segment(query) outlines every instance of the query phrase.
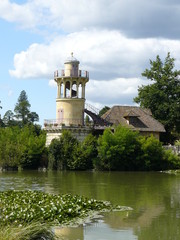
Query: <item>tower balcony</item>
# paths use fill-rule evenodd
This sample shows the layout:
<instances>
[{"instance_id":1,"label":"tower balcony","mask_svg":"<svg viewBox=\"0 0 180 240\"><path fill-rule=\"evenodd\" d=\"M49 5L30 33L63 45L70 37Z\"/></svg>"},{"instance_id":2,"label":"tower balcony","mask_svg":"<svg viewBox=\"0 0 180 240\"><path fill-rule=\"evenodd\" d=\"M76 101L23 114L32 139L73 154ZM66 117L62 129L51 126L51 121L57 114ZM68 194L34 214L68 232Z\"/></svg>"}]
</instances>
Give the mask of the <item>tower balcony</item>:
<instances>
[{"instance_id":1,"label":"tower balcony","mask_svg":"<svg viewBox=\"0 0 180 240\"><path fill-rule=\"evenodd\" d=\"M66 118L62 118L58 119L45 119L44 122L44 129L56 129L64 127L82 127L86 125L84 125L85 121L83 120L82 122L82 119Z\"/></svg>"},{"instance_id":2,"label":"tower balcony","mask_svg":"<svg viewBox=\"0 0 180 240\"><path fill-rule=\"evenodd\" d=\"M64 71L66 70L62 70L60 71L56 70L54 73L54 78L59 78L64 77L62 78L67 77L75 77L80 78L78 77L82 78L80 77L84 78L88 78L89 80L89 72L84 70L80 70L76 71L72 70L68 70Z\"/></svg>"}]
</instances>

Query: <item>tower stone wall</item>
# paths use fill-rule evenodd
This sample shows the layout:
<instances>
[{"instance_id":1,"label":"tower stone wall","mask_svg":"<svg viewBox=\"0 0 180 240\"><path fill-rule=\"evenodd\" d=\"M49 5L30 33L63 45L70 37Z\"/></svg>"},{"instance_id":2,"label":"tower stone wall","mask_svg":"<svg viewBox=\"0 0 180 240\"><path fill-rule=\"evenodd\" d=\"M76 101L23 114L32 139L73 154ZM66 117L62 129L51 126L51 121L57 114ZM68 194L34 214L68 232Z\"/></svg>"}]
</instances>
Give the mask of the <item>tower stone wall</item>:
<instances>
[{"instance_id":1,"label":"tower stone wall","mask_svg":"<svg viewBox=\"0 0 180 240\"><path fill-rule=\"evenodd\" d=\"M65 129L70 131L78 140L82 141L92 130L88 127L84 126L84 119L85 97L85 90L86 84L89 80L89 74L87 71L79 70L79 61L74 57L72 52L71 56L65 61L64 65L64 69L60 71L59 70L55 71L54 76L54 80L57 84L56 112L56 120L49 120L45 121L46 126L45 129L47 133L46 145L49 145L53 138L57 138L61 136L63 130Z\"/></svg>"}]
</instances>

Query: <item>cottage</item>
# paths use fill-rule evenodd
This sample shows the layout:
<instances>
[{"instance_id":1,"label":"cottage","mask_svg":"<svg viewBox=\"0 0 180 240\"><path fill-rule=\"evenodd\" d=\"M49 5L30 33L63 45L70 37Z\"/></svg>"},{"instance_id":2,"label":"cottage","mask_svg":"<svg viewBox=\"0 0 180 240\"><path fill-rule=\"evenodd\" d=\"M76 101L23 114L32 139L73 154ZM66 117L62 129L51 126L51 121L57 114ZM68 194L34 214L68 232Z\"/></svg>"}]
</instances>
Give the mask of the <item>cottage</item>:
<instances>
[{"instance_id":1,"label":"cottage","mask_svg":"<svg viewBox=\"0 0 180 240\"><path fill-rule=\"evenodd\" d=\"M162 124L152 117L152 114L150 110L134 106L114 106L106 112L102 117L105 120L115 125L121 124L124 125L128 126L133 130L139 131L140 133L141 134L147 136L152 134L157 138L159 139L160 133L166 132L165 131L164 127Z\"/></svg>"}]
</instances>

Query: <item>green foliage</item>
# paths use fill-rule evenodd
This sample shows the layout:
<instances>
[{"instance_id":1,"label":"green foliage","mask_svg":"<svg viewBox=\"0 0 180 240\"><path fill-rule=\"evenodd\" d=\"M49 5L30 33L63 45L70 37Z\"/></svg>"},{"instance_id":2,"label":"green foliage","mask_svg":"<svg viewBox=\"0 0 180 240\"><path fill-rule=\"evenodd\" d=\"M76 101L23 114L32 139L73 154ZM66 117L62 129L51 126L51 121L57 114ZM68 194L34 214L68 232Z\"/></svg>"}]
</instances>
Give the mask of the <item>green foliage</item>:
<instances>
[{"instance_id":1,"label":"green foliage","mask_svg":"<svg viewBox=\"0 0 180 240\"><path fill-rule=\"evenodd\" d=\"M62 136L58 139L53 139L49 147L49 160L48 167L49 169L64 170L83 170L92 169L93 167L93 161L97 156L97 150L96 146L97 142L96 138L92 135L91 134L85 138L85 139L82 143L77 141L77 139L73 137L70 131L63 131Z\"/></svg>"},{"instance_id":2,"label":"green foliage","mask_svg":"<svg viewBox=\"0 0 180 240\"><path fill-rule=\"evenodd\" d=\"M28 123L34 123L35 121L39 121L39 117L37 113L33 112L30 112L30 110L31 104L29 103L27 95L25 91L21 91L20 95L14 109L15 115L16 118L24 125Z\"/></svg>"},{"instance_id":3,"label":"green foliage","mask_svg":"<svg viewBox=\"0 0 180 240\"><path fill-rule=\"evenodd\" d=\"M23 131L22 135L20 135L22 141L24 141L25 145L24 143L23 154L22 152L20 163L23 168L36 168L38 167L43 153L45 148L45 144L46 136L44 132L41 133L43 134L37 135L35 131L35 127L32 125L31 125L24 128Z\"/></svg>"},{"instance_id":4,"label":"green foliage","mask_svg":"<svg viewBox=\"0 0 180 240\"><path fill-rule=\"evenodd\" d=\"M73 137L70 131L65 130L62 134L59 139L53 139L49 147L49 164L48 168L51 169L64 170L68 169L72 169L74 168L73 163L73 159L75 156L75 150L76 150L78 146L78 142L76 138Z\"/></svg>"},{"instance_id":5,"label":"green foliage","mask_svg":"<svg viewBox=\"0 0 180 240\"><path fill-rule=\"evenodd\" d=\"M5 126L1 118L0 119L0 127L4 127Z\"/></svg>"},{"instance_id":6,"label":"green foliage","mask_svg":"<svg viewBox=\"0 0 180 240\"><path fill-rule=\"evenodd\" d=\"M14 128L6 128L0 129L0 166L5 168L8 167L13 167L17 166L19 161L21 157L21 151L22 149L18 142L17 138L19 131L20 130L16 127Z\"/></svg>"},{"instance_id":7,"label":"green foliage","mask_svg":"<svg viewBox=\"0 0 180 240\"><path fill-rule=\"evenodd\" d=\"M1 118L1 113L0 115L0 127L4 127L4 124ZM2 107L0 104L0 109L2 109ZM0 103L1 104L1 100Z\"/></svg>"},{"instance_id":8,"label":"green foliage","mask_svg":"<svg viewBox=\"0 0 180 240\"><path fill-rule=\"evenodd\" d=\"M176 169L180 168L180 160L178 156L174 155L171 151L167 151L163 148L161 143L153 136L148 137L144 137L140 136L137 132L134 132L126 127L118 126L113 133L110 129L106 129L103 134L98 141L98 159L96 162L96 168L104 170L143 170L150 171L155 170Z\"/></svg>"},{"instance_id":9,"label":"green foliage","mask_svg":"<svg viewBox=\"0 0 180 240\"><path fill-rule=\"evenodd\" d=\"M27 126L23 127L25 128L13 127L1 128L0 131L0 166L4 168L10 168L8 167L16 168L20 167L27 168L37 168L39 165L42 155L45 150L45 146L46 136L44 132L42 131L37 134L36 130L37 130L35 126L31 125Z\"/></svg>"},{"instance_id":10,"label":"green foliage","mask_svg":"<svg viewBox=\"0 0 180 240\"><path fill-rule=\"evenodd\" d=\"M63 164L60 162L62 161L61 152L61 146L60 139L56 139L56 138L52 140L51 143L48 148L48 169L50 170L54 170L59 169L57 168L63 169ZM61 163L61 166L60 164Z\"/></svg>"},{"instance_id":11,"label":"green foliage","mask_svg":"<svg viewBox=\"0 0 180 240\"><path fill-rule=\"evenodd\" d=\"M62 170L89 170L94 168L100 170L110 170L133 171L148 171L157 170L176 169L180 168L180 159L171 152L164 149L159 141L154 136L146 137L140 136L138 132L135 132L126 127L120 125L112 132L110 128L105 130L102 136L100 136L98 140L91 134L86 137L83 142L79 142L73 137L69 131L65 131L59 139L53 139L49 147L49 161L48 163L49 169Z\"/></svg>"},{"instance_id":12,"label":"green foliage","mask_svg":"<svg viewBox=\"0 0 180 240\"><path fill-rule=\"evenodd\" d=\"M30 112L30 106L31 106L28 100L28 98L26 93L23 89L23 91L21 91L20 95L14 109L15 114L10 110L6 111L2 120L0 118L0 126L2 127L6 127L17 126L22 127L27 124L34 124L34 122L39 121L39 117L37 113L35 112Z\"/></svg>"},{"instance_id":13,"label":"green foliage","mask_svg":"<svg viewBox=\"0 0 180 240\"><path fill-rule=\"evenodd\" d=\"M89 125L90 123L90 119L88 115L86 115L85 120L85 125Z\"/></svg>"},{"instance_id":14,"label":"green foliage","mask_svg":"<svg viewBox=\"0 0 180 240\"><path fill-rule=\"evenodd\" d=\"M106 106L104 107L99 111L99 115L100 117L110 109L110 107Z\"/></svg>"},{"instance_id":15,"label":"green foliage","mask_svg":"<svg viewBox=\"0 0 180 240\"><path fill-rule=\"evenodd\" d=\"M165 152L164 150L163 159L164 167L165 171L167 169L171 169L171 170L175 169L177 169L175 170L180 169L180 159L177 155L173 154L171 150L166 150Z\"/></svg>"},{"instance_id":16,"label":"green foliage","mask_svg":"<svg viewBox=\"0 0 180 240\"><path fill-rule=\"evenodd\" d=\"M164 169L163 159L164 149L163 150L162 145L152 134L151 136L147 138L145 137L141 137L139 141L140 141L141 145L141 150L142 148L143 153L141 157L145 165L145 170L162 170L162 168Z\"/></svg>"},{"instance_id":17,"label":"green foliage","mask_svg":"<svg viewBox=\"0 0 180 240\"><path fill-rule=\"evenodd\" d=\"M51 228L52 227L47 224L38 222L33 223L25 225L14 226L14 225L0 227L0 240L38 240L43 239L50 240L54 240L58 239L53 232Z\"/></svg>"},{"instance_id":18,"label":"green foliage","mask_svg":"<svg viewBox=\"0 0 180 240\"><path fill-rule=\"evenodd\" d=\"M175 142L175 146L180 146L180 140L176 140Z\"/></svg>"},{"instance_id":19,"label":"green foliage","mask_svg":"<svg viewBox=\"0 0 180 240\"><path fill-rule=\"evenodd\" d=\"M98 144L99 162L97 160L97 168L108 170L134 170L139 169L139 164L137 160L136 162L136 157L140 151L140 145L138 141L138 133L134 132L127 128L119 125L115 130L114 133L109 129L106 129L103 134L98 140Z\"/></svg>"},{"instance_id":20,"label":"green foliage","mask_svg":"<svg viewBox=\"0 0 180 240\"><path fill-rule=\"evenodd\" d=\"M26 124L28 121L28 116L30 112L30 106L31 106L28 100L28 98L25 91L23 89L23 92L22 90L18 99L18 102L16 103L14 111L16 115L16 118L21 120L23 124Z\"/></svg>"},{"instance_id":21,"label":"green foliage","mask_svg":"<svg viewBox=\"0 0 180 240\"><path fill-rule=\"evenodd\" d=\"M134 100L135 102L140 103L141 106L150 109L154 117L162 123L165 127L167 132L166 137L167 142L171 140L172 136L176 133L180 133L180 101L179 103L180 95L180 80L179 82L180 71L174 70L174 63L175 59L170 57L170 53L169 52L163 64L159 56L157 56L155 61L150 61L151 68L145 70L141 75L153 81L151 85L143 86L139 87L138 92L138 96Z\"/></svg>"},{"instance_id":22,"label":"green foliage","mask_svg":"<svg viewBox=\"0 0 180 240\"><path fill-rule=\"evenodd\" d=\"M96 137L91 134L89 134L84 140L82 143L79 143L78 147L76 150L76 151L75 155L73 159L73 163L74 169L79 170L88 170L93 169L93 163L96 161L98 153L97 150L97 141Z\"/></svg>"},{"instance_id":23,"label":"green foliage","mask_svg":"<svg viewBox=\"0 0 180 240\"><path fill-rule=\"evenodd\" d=\"M17 125L17 121L14 120L14 116L15 117L13 112L10 110L9 110L4 114L3 121L4 125L7 126L16 126Z\"/></svg>"},{"instance_id":24,"label":"green foliage","mask_svg":"<svg viewBox=\"0 0 180 240\"><path fill-rule=\"evenodd\" d=\"M39 117L37 113L35 112L31 112L28 114L28 118L29 122L34 123L34 122L38 122L39 121Z\"/></svg>"},{"instance_id":25,"label":"green foliage","mask_svg":"<svg viewBox=\"0 0 180 240\"><path fill-rule=\"evenodd\" d=\"M104 170L134 170L163 170L180 168L180 159L171 152L164 150L161 143L157 139L152 136L148 137L142 137L137 133L126 127L120 126L116 127L113 133L109 128L105 130L102 136L100 136L98 140L91 134L86 137L83 142L79 142L76 138L73 137L70 131L64 131L59 139L53 139L49 147L45 147L46 136L39 126L30 124L32 125L26 125L22 128L18 127L12 127L0 128L0 167L5 168L13 168L36 169L40 166L43 167L48 165L48 168L54 170L89 170L94 168Z\"/></svg>"}]
</instances>

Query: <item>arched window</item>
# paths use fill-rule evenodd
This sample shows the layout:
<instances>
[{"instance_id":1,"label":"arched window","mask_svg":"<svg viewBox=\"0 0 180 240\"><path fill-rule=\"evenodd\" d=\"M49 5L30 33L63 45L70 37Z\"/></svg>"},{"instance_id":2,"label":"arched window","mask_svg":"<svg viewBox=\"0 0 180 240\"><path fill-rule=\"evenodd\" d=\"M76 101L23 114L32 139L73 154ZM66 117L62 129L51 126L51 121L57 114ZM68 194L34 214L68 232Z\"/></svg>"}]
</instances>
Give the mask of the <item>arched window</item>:
<instances>
[{"instance_id":1,"label":"arched window","mask_svg":"<svg viewBox=\"0 0 180 240\"><path fill-rule=\"evenodd\" d=\"M64 83L61 82L60 85L60 98L63 98L64 96Z\"/></svg>"},{"instance_id":2,"label":"arched window","mask_svg":"<svg viewBox=\"0 0 180 240\"><path fill-rule=\"evenodd\" d=\"M79 84L78 94L78 98L82 98L82 83Z\"/></svg>"},{"instance_id":3,"label":"arched window","mask_svg":"<svg viewBox=\"0 0 180 240\"><path fill-rule=\"evenodd\" d=\"M74 81L72 85L72 98L77 98L77 83Z\"/></svg>"},{"instance_id":4,"label":"arched window","mask_svg":"<svg viewBox=\"0 0 180 240\"><path fill-rule=\"evenodd\" d=\"M69 98L70 96L70 83L68 80L65 85L65 98Z\"/></svg>"}]
</instances>

